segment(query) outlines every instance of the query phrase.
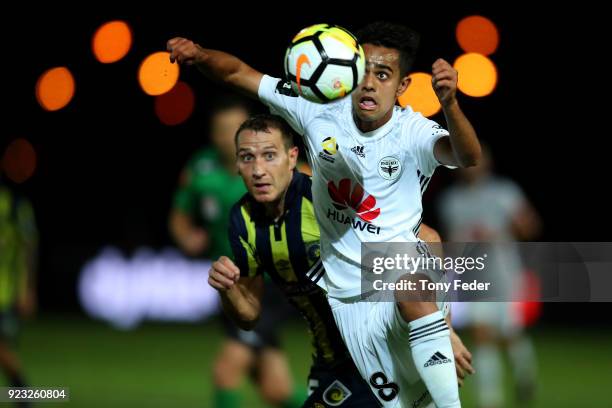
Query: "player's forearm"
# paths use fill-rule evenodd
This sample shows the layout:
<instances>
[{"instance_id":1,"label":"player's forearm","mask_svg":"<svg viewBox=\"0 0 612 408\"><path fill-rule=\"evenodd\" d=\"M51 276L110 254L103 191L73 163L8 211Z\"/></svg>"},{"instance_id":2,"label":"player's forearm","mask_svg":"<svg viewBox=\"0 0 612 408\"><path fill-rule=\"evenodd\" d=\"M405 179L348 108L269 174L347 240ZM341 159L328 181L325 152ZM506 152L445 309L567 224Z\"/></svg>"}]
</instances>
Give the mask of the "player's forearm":
<instances>
[{"instance_id":1,"label":"player's forearm","mask_svg":"<svg viewBox=\"0 0 612 408\"><path fill-rule=\"evenodd\" d=\"M260 311L259 301L255 297L246 290L238 285L236 285L228 290L220 293L223 308L226 314L243 330L249 330L253 328L259 319Z\"/></svg>"},{"instance_id":2,"label":"player's forearm","mask_svg":"<svg viewBox=\"0 0 612 408\"><path fill-rule=\"evenodd\" d=\"M238 58L222 51L207 49L198 46L199 53L196 59L196 65L201 72L208 78L212 80L220 81L252 97L256 97L260 79L262 75Z\"/></svg>"},{"instance_id":3,"label":"player's forearm","mask_svg":"<svg viewBox=\"0 0 612 408\"><path fill-rule=\"evenodd\" d=\"M195 225L189 216L181 212L174 210L170 217L169 228L171 235L180 248L188 254L194 256L199 255L207 251L210 244L207 232L201 228Z\"/></svg>"},{"instance_id":4,"label":"player's forearm","mask_svg":"<svg viewBox=\"0 0 612 408\"><path fill-rule=\"evenodd\" d=\"M481 148L475 130L460 108L456 98L453 102L443 107L443 110L450 135L450 142L456 163L461 167L468 167L475 166L479 162L481 155Z\"/></svg>"}]
</instances>

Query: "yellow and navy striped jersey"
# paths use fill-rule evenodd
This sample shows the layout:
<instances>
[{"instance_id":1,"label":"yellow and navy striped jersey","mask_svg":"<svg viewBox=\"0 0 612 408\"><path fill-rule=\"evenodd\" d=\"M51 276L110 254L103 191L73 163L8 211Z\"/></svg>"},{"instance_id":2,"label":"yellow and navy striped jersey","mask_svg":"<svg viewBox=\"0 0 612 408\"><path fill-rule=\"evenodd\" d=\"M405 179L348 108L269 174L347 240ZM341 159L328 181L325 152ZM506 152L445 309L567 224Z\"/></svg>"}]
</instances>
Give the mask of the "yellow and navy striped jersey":
<instances>
[{"instance_id":1,"label":"yellow and navy striped jersey","mask_svg":"<svg viewBox=\"0 0 612 408\"><path fill-rule=\"evenodd\" d=\"M248 193L231 209L229 235L235 262L243 276L253 277L265 272L279 286L290 302L308 322L315 352L314 356L315 364L330 367L345 363L350 357L337 328L324 291L315 284L325 274L320 257L319 230L315 217L311 191L311 179L306 175L294 170L291 183L285 196L284 211L280 218L276 221L267 217L263 205L256 202Z\"/></svg>"}]
</instances>

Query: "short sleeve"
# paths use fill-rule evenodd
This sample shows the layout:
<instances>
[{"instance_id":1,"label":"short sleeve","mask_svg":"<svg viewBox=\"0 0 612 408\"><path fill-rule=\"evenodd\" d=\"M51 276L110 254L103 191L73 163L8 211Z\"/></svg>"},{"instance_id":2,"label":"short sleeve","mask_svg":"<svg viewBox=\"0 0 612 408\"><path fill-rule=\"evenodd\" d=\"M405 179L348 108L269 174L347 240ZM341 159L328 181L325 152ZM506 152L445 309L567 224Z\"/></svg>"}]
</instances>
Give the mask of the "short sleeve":
<instances>
[{"instance_id":1,"label":"short sleeve","mask_svg":"<svg viewBox=\"0 0 612 408\"><path fill-rule=\"evenodd\" d=\"M285 119L295 131L301 135L304 135L306 126L322 109L322 105L310 102L303 98L298 96L292 89L290 82L280 79L264 75L260 83L258 91L258 96L262 103L269 107L271 113L278 115Z\"/></svg>"},{"instance_id":2,"label":"short sleeve","mask_svg":"<svg viewBox=\"0 0 612 408\"><path fill-rule=\"evenodd\" d=\"M449 132L437 123L424 117L419 113L413 112L410 119L404 125L404 133L403 137L406 142L406 147L416 160L419 169L426 177L431 177L435 169L442 164L434 157L434 148L435 144L440 138L449 136ZM450 168L455 168L452 166L446 166Z\"/></svg>"}]
</instances>

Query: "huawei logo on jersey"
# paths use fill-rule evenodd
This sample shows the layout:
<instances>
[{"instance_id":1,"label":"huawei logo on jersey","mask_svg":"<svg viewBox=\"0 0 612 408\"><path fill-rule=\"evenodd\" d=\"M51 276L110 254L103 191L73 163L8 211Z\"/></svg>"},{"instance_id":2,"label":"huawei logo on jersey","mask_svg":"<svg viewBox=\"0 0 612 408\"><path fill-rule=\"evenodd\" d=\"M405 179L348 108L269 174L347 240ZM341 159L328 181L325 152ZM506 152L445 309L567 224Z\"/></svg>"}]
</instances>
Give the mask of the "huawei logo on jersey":
<instances>
[{"instance_id":1,"label":"huawei logo on jersey","mask_svg":"<svg viewBox=\"0 0 612 408\"><path fill-rule=\"evenodd\" d=\"M369 223L380 215L380 208L374 208L376 205L376 198L364 192L363 187L357 182L351 192L351 179L341 179L338 184L337 188L333 181L328 181L328 192L333 202L334 207L339 210L343 210L349 207L355 210L356 214L360 219Z\"/></svg>"}]
</instances>

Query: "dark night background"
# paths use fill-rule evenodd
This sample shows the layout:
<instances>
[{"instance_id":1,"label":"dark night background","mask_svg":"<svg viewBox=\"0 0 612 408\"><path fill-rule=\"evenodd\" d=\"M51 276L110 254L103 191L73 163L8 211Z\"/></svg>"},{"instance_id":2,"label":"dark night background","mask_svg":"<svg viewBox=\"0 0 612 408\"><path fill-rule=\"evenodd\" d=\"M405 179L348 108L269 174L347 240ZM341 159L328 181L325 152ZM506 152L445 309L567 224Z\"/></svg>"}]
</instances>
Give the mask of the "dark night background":
<instances>
[{"instance_id":1,"label":"dark night background","mask_svg":"<svg viewBox=\"0 0 612 408\"><path fill-rule=\"evenodd\" d=\"M605 27L597 22L600 10L584 7L536 11L527 6L513 3L486 7L433 4L426 6L378 2L355 9L330 3L303 11L289 4L282 7L262 5L224 7L218 3L215 10L177 5L150 5L158 14L132 13L100 6L100 10L62 12L58 7L38 10L35 14L25 8L5 14L2 29L4 39L1 150L15 137L25 137L33 144L39 159L35 175L16 189L33 200L41 236L39 294L42 311L79 310L75 290L79 269L104 245L113 244L129 252L141 244L159 248L172 244L167 231L167 217L172 194L181 167L196 148L206 143L207 107L219 89L193 69L183 68L180 76L196 91L196 107L193 116L181 126L162 126L153 111L153 98L141 92L136 76L139 63L150 53L164 49L167 39L178 35L188 37L206 47L226 50L262 71L279 77L286 45L299 28L319 22L330 22L354 29L377 18L403 22L422 33L421 49L414 70L427 71L438 56L451 62L462 53L455 40L454 29L460 18L473 14L485 15L497 24L500 34L500 48L490 57L498 67L499 81L494 94L484 98L460 97L460 103L482 139L493 148L497 171L520 182L544 220L543 241L609 241L607 144L607 117L599 112L607 101L608 63L604 62L609 47L603 35ZM76 79L76 94L69 106L57 112L44 112L35 101L34 86L39 75L49 67L67 65ZM107 66L96 61L91 51L91 38L97 27L110 19L125 19L133 29L133 45L126 58ZM553 304L545 307L545 321L565 324L571 312L573 324L602 322L610 308L607 304ZM426 195L425 221L437 226L432 201L451 176L440 170ZM440 114L433 119L445 122Z\"/></svg>"}]
</instances>

